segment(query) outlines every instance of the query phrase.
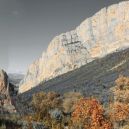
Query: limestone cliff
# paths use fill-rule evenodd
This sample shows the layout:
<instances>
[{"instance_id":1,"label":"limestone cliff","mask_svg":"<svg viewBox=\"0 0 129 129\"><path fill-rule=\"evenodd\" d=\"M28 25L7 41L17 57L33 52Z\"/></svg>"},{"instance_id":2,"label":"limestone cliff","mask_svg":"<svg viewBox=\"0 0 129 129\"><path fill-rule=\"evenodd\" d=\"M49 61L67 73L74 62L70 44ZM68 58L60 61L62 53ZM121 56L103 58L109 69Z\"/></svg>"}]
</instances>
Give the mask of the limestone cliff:
<instances>
[{"instance_id":1,"label":"limestone cliff","mask_svg":"<svg viewBox=\"0 0 129 129\"><path fill-rule=\"evenodd\" d=\"M41 58L40 58L32 64L30 66L24 79L21 83L19 90L20 93L24 92L30 89L35 86L42 81L45 81L72 70L76 69L85 64L92 61L97 58L100 58L110 53L129 47L129 1L124 1L126 2L121 2L118 4L113 5L102 9L92 17L91 17L87 19L78 26L75 30L61 34L61 35L55 37L51 42L48 47L47 51L42 54Z\"/></svg>"}]
</instances>

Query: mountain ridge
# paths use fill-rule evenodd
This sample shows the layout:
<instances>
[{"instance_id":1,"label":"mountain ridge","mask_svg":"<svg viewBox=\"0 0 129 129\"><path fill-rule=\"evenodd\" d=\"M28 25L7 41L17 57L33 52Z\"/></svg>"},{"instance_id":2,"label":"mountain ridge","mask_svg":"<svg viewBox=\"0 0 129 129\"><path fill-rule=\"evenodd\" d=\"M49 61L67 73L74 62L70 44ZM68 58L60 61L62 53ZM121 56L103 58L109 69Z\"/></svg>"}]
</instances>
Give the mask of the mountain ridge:
<instances>
[{"instance_id":1,"label":"mountain ridge","mask_svg":"<svg viewBox=\"0 0 129 129\"><path fill-rule=\"evenodd\" d=\"M20 93L24 92L32 88L38 84L43 81L46 81L60 75L81 67L82 66L96 59L96 58L100 58L105 56L116 51L120 51L122 49L128 48L129 46L129 13L125 10L129 9L129 1L125 1L118 4L116 4L112 5L107 8L106 7L102 9L93 16L89 18L88 18L83 22L74 30L67 32L55 37L50 43L46 52L43 52L42 56L32 64L29 67L27 73L22 81L20 85L19 92Z\"/></svg>"}]
</instances>

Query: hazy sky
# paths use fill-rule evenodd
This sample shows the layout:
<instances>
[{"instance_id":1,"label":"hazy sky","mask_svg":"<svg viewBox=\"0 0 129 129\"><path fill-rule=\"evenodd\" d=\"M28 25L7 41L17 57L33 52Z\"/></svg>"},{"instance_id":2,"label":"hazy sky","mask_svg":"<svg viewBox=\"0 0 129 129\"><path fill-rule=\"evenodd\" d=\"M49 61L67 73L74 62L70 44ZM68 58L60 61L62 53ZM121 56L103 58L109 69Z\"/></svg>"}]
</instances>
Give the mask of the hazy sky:
<instances>
[{"instance_id":1,"label":"hazy sky","mask_svg":"<svg viewBox=\"0 0 129 129\"><path fill-rule=\"evenodd\" d=\"M24 72L27 68L29 64L30 64L42 54L43 50L45 50L52 39L55 36L63 32L65 32L73 29L81 23L82 21L91 16L102 8L104 7L120 1L122 0L0 0L0 67L5 69L6 71L11 72Z\"/></svg>"}]
</instances>

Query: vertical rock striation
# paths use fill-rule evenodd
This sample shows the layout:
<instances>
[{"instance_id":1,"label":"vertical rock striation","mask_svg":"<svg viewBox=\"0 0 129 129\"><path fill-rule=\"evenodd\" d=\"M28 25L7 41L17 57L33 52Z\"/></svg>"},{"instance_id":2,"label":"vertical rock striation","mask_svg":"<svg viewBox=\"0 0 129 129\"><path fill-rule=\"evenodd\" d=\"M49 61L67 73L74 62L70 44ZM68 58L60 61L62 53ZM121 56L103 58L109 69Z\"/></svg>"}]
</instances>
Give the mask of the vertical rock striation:
<instances>
[{"instance_id":1,"label":"vertical rock striation","mask_svg":"<svg viewBox=\"0 0 129 129\"><path fill-rule=\"evenodd\" d=\"M22 81L20 85L19 92L21 93L26 91L30 89L35 86L42 81L45 81L72 70L73 70L80 67L97 58L100 58L110 53L129 47L129 1L125 1L102 9L94 15L94 16L87 19L78 26L75 30L61 34L61 35L57 36L53 39L49 45L47 50L42 54L41 58L40 58L32 64L30 66L25 77Z\"/></svg>"}]
</instances>

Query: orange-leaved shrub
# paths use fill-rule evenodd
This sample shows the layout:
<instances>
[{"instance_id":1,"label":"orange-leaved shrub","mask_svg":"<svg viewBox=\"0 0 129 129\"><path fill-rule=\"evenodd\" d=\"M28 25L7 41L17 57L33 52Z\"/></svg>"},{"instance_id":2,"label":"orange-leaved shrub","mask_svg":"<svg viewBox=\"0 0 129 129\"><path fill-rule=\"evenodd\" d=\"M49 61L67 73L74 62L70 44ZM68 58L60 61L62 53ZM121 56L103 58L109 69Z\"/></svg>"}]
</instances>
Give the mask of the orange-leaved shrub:
<instances>
[{"instance_id":1,"label":"orange-leaved shrub","mask_svg":"<svg viewBox=\"0 0 129 129\"><path fill-rule=\"evenodd\" d=\"M118 102L116 102L111 106L110 110L110 114L113 122L114 121L118 122L129 119L129 106L126 104Z\"/></svg>"},{"instance_id":2,"label":"orange-leaved shrub","mask_svg":"<svg viewBox=\"0 0 129 129\"><path fill-rule=\"evenodd\" d=\"M128 104L129 102L129 77L121 76L117 79L116 78L115 84L116 84L114 88L113 89L114 96L114 100L119 102L126 103Z\"/></svg>"},{"instance_id":3,"label":"orange-leaved shrub","mask_svg":"<svg viewBox=\"0 0 129 129\"><path fill-rule=\"evenodd\" d=\"M75 109L73 113L72 114L72 118L73 126L77 126L75 128L81 129L79 128L88 129L112 129L112 125L109 119L105 114L104 116L104 110L101 104L95 99L84 99L86 98L82 99L75 105Z\"/></svg>"}]
</instances>

